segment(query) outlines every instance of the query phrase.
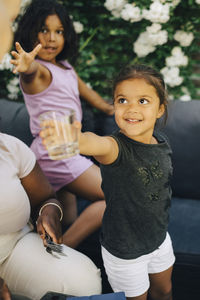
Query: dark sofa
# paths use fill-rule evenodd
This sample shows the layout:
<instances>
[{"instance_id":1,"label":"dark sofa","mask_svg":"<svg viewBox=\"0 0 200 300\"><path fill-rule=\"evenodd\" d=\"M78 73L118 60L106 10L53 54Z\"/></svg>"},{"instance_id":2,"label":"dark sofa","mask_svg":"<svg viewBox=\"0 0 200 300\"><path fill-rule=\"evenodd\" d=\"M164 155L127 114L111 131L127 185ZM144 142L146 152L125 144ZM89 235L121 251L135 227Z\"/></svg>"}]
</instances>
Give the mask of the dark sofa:
<instances>
[{"instance_id":1,"label":"dark sofa","mask_svg":"<svg viewBox=\"0 0 200 300\"><path fill-rule=\"evenodd\" d=\"M194 100L187 102L176 100L169 104L168 120L166 126L162 129L168 136L173 152L172 158L173 162L174 170L172 181L173 196L170 214L169 231L171 236L176 257L176 261L173 273L173 300L196 300L200 299L200 163L199 159L200 153L200 101ZM32 138L29 128L29 120L26 109L23 103L11 102L0 98L0 131L16 136L30 146ZM115 126L112 118L105 118L102 114L98 114L94 117L92 111L84 106L84 120L83 128L89 130L94 130L101 134L107 133L113 130ZM100 254L98 240L97 234L89 238L78 248L88 255L103 269ZM106 280L105 274L103 270L104 287L104 292L110 292L110 287ZM85 203L81 198L79 202L84 207Z\"/></svg>"},{"instance_id":2,"label":"dark sofa","mask_svg":"<svg viewBox=\"0 0 200 300\"><path fill-rule=\"evenodd\" d=\"M200 162L199 158L200 154L200 100L194 100L189 102L174 101L169 107L169 114L167 123L164 131L168 136L173 152L172 158L174 171L173 170L172 186L173 194L170 214L169 231L171 236L176 257L176 261L173 274L174 296L174 300L196 300L200 299Z\"/></svg>"}]
</instances>

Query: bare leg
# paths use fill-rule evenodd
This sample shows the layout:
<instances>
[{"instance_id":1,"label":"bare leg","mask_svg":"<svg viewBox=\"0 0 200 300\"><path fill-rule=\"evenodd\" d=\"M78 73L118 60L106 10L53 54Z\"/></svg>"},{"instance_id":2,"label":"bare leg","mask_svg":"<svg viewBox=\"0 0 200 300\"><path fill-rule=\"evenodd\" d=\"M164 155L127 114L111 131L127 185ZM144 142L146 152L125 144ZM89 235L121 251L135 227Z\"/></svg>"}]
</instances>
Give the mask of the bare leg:
<instances>
[{"instance_id":1,"label":"bare leg","mask_svg":"<svg viewBox=\"0 0 200 300\"><path fill-rule=\"evenodd\" d=\"M100 227L102 222L102 218L104 213L105 207L105 201L97 201L86 208L76 220L64 234L63 237L63 243L73 248L75 248L88 236Z\"/></svg>"},{"instance_id":2,"label":"bare leg","mask_svg":"<svg viewBox=\"0 0 200 300\"><path fill-rule=\"evenodd\" d=\"M160 273L153 274L149 274L150 278L150 290L149 288L150 299L155 300L172 300L172 287L171 278L173 267L170 267L170 268Z\"/></svg>"},{"instance_id":3,"label":"bare leg","mask_svg":"<svg viewBox=\"0 0 200 300\"><path fill-rule=\"evenodd\" d=\"M94 164L89 168L75 180L69 184L67 186L68 191L72 193L92 201L102 200L104 199L104 195L102 190L101 187L102 178L101 177L100 168Z\"/></svg>"},{"instance_id":4,"label":"bare leg","mask_svg":"<svg viewBox=\"0 0 200 300\"><path fill-rule=\"evenodd\" d=\"M77 247L79 243L85 239L89 235L101 226L102 222L102 218L104 213L105 207L104 195L101 186L101 181L102 181L99 167L92 165L92 166L71 183L66 186L70 192L95 202L88 206L70 227L63 235L63 243L73 248Z\"/></svg>"}]
</instances>

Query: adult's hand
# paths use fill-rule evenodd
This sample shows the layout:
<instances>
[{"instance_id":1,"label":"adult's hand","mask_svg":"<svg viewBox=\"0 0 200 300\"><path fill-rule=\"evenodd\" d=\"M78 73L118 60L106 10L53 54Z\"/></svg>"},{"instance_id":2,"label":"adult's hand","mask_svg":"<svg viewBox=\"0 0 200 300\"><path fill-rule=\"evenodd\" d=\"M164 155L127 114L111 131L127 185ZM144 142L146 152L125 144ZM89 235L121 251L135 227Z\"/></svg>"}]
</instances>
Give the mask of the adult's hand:
<instances>
[{"instance_id":1,"label":"adult's hand","mask_svg":"<svg viewBox=\"0 0 200 300\"><path fill-rule=\"evenodd\" d=\"M8 287L2 278L0 276L0 300L11 300L11 295L9 291Z\"/></svg>"},{"instance_id":2,"label":"adult's hand","mask_svg":"<svg viewBox=\"0 0 200 300\"><path fill-rule=\"evenodd\" d=\"M60 218L61 217L60 210L56 206L49 204L43 208L40 216L38 217L37 222L37 229L38 233L43 240L45 246L46 244L46 240L45 235L46 233L52 238L53 242L58 243L62 243L62 234ZM48 202L52 202L56 203L57 201L56 199L53 199ZM60 207L60 205L59 201L59 205Z\"/></svg>"}]
</instances>

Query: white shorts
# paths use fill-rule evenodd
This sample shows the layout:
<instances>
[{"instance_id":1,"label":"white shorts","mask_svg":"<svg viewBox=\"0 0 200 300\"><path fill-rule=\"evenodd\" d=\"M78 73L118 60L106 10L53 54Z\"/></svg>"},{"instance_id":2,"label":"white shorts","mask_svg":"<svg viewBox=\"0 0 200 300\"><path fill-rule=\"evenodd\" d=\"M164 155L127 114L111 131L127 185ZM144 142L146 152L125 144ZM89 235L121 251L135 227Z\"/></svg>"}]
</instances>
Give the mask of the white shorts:
<instances>
[{"instance_id":1,"label":"white shorts","mask_svg":"<svg viewBox=\"0 0 200 300\"><path fill-rule=\"evenodd\" d=\"M102 255L106 272L108 277L108 280L114 292L118 292L122 291L125 292L126 297L134 297L139 296L143 294L149 289L150 283L148 274L159 273L164 271L171 267L174 264L175 258L173 251L171 239L168 232L164 241L158 249L149 254L141 256L135 259L125 260L127 259L121 259L111 254L102 246Z\"/></svg>"}]
</instances>

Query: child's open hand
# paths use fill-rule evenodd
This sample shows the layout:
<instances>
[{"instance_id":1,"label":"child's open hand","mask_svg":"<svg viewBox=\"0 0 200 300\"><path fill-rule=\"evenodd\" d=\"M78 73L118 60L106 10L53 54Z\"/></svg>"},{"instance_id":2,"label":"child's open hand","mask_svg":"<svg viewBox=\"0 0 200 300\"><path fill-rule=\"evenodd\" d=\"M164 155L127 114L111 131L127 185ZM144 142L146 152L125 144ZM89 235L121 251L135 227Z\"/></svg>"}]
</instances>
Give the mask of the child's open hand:
<instances>
[{"instance_id":1,"label":"child's open hand","mask_svg":"<svg viewBox=\"0 0 200 300\"><path fill-rule=\"evenodd\" d=\"M16 42L16 51L12 51L11 53L14 58L10 62L16 67L13 69L13 73L20 72L27 72L29 69L36 56L42 47L42 46L43 45L39 44L30 52L29 53L24 51L24 50L18 42Z\"/></svg>"}]
</instances>

